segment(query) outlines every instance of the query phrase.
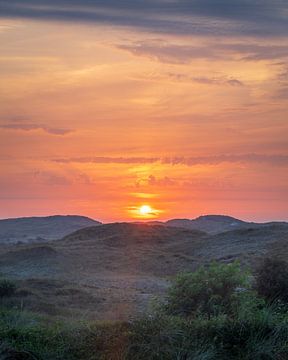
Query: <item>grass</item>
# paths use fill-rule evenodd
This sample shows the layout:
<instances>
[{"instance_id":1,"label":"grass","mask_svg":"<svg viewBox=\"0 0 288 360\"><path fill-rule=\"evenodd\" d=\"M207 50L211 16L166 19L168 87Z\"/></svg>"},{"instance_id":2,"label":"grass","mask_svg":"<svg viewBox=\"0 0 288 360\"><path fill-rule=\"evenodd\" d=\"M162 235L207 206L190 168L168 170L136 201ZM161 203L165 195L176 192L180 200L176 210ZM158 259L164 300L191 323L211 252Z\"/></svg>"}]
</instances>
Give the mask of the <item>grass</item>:
<instances>
[{"instance_id":1,"label":"grass","mask_svg":"<svg viewBox=\"0 0 288 360\"><path fill-rule=\"evenodd\" d=\"M67 322L60 321L51 323L48 318L21 310L8 309L3 307L0 311L0 335L1 343L6 345L7 349L12 348L20 352L25 352L33 355L35 358L43 360L80 360L121 359L122 346L125 342L126 324L118 323L98 323L92 324L81 322Z\"/></svg>"},{"instance_id":2,"label":"grass","mask_svg":"<svg viewBox=\"0 0 288 360\"><path fill-rule=\"evenodd\" d=\"M5 279L0 279L0 298L7 297L8 297L12 296L15 292L16 291L16 287L15 283L9 280Z\"/></svg>"},{"instance_id":3,"label":"grass","mask_svg":"<svg viewBox=\"0 0 288 360\"><path fill-rule=\"evenodd\" d=\"M165 303L159 304L148 314L130 323L112 322L56 321L47 316L42 316L20 309L11 308L3 303L0 308L0 356L13 349L20 360L169 360L288 360L288 305L278 299L272 304L259 296L249 283L250 276L248 272L241 270L239 264L219 266L215 263L205 269L200 269L198 273L181 275L175 281L167 295ZM209 280L213 274L213 281L210 286ZM239 292L239 285L246 287ZM183 303L183 295L187 296ZM210 296L214 300L211 305Z\"/></svg>"}]
</instances>

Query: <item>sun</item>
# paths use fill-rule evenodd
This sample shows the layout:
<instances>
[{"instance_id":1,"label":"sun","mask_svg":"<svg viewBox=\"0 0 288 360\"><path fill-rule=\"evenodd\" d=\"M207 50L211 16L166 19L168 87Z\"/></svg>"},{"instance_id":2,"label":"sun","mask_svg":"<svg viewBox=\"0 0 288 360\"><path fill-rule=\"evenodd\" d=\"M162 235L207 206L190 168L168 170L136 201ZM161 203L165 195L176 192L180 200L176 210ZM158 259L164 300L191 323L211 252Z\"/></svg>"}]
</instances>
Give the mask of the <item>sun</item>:
<instances>
[{"instance_id":1,"label":"sun","mask_svg":"<svg viewBox=\"0 0 288 360\"><path fill-rule=\"evenodd\" d=\"M138 206L132 206L128 208L129 213L131 214L132 218L136 219L147 220L158 218L158 217L163 211L164 210L160 210L146 203L138 204Z\"/></svg>"},{"instance_id":2,"label":"sun","mask_svg":"<svg viewBox=\"0 0 288 360\"><path fill-rule=\"evenodd\" d=\"M148 205L142 205L139 209L139 213L144 216L147 215L152 214L152 212L153 212L151 207Z\"/></svg>"}]
</instances>

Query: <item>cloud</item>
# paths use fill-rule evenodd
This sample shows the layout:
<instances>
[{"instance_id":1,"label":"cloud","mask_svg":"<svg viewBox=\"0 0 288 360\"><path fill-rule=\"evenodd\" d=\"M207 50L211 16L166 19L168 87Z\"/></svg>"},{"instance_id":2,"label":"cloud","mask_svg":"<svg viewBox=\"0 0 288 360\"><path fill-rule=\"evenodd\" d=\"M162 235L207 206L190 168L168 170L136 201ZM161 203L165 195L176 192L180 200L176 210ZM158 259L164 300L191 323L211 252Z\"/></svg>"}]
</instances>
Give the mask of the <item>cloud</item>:
<instances>
[{"instance_id":1,"label":"cloud","mask_svg":"<svg viewBox=\"0 0 288 360\"><path fill-rule=\"evenodd\" d=\"M155 157L79 157L75 158L60 158L52 159L53 162L62 163L87 163L108 164L139 164L154 163L159 161L159 158Z\"/></svg>"},{"instance_id":2,"label":"cloud","mask_svg":"<svg viewBox=\"0 0 288 360\"><path fill-rule=\"evenodd\" d=\"M197 165L199 164L203 164L216 165L222 163L267 163L277 165L288 165L288 155L277 155L255 154L228 155L222 155L209 156L197 157L191 157L185 158L181 157L171 158L162 159L162 163L173 164L171 165L183 164L189 166Z\"/></svg>"},{"instance_id":3,"label":"cloud","mask_svg":"<svg viewBox=\"0 0 288 360\"><path fill-rule=\"evenodd\" d=\"M182 45L170 43L162 40L145 40L115 46L118 48L129 52L134 55L145 57L165 63L178 64L186 64L196 59L204 59L215 60L219 59L226 60L258 61L265 60L276 60L288 58L288 45L272 45L262 46L255 43L246 44L244 43L217 44L208 42L203 45Z\"/></svg>"},{"instance_id":4,"label":"cloud","mask_svg":"<svg viewBox=\"0 0 288 360\"><path fill-rule=\"evenodd\" d=\"M149 185L147 186L160 186L162 187L173 186L177 184L177 182L173 179L167 176L160 178L155 177L157 176L151 175L150 176L146 178L142 178L137 181L135 185L137 187Z\"/></svg>"},{"instance_id":5,"label":"cloud","mask_svg":"<svg viewBox=\"0 0 288 360\"><path fill-rule=\"evenodd\" d=\"M53 186L62 186L71 185L71 181L68 177L49 171L44 171L40 170L42 171L36 171L32 174L34 182L39 183L45 184ZM28 174L26 175L31 175L29 174Z\"/></svg>"},{"instance_id":6,"label":"cloud","mask_svg":"<svg viewBox=\"0 0 288 360\"><path fill-rule=\"evenodd\" d=\"M287 35L287 2L282 0L207 0L172 0L168 1L158 0L128 0L124 1L112 0L1 0L0 7L0 16L7 18L26 18L54 20L90 22L119 26L131 26L153 31L185 34L210 35L234 35L273 36Z\"/></svg>"},{"instance_id":7,"label":"cloud","mask_svg":"<svg viewBox=\"0 0 288 360\"><path fill-rule=\"evenodd\" d=\"M271 60L287 58L288 56L288 49L287 45L259 45L254 43L248 44L238 43L240 44L223 44L219 46L220 50L228 52L233 53L243 54L242 60L250 60L254 61L261 60Z\"/></svg>"},{"instance_id":8,"label":"cloud","mask_svg":"<svg viewBox=\"0 0 288 360\"><path fill-rule=\"evenodd\" d=\"M212 47L208 46L194 46L184 45L170 44L164 41L160 40L148 40L142 41L134 42L130 44L116 46L120 49L125 50L137 56L142 56L150 58L157 61L165 63L180 64L186 64L190 62L194 59L201 59L205 58L214 59L220 58L220 56Z\"/></svg>"},{"instance_id":9,"label":"cloud","mask_svg":"<svg viewBox=\"0 0 288 360\"><path fill-rule=\"evenodd\" d=\"M177 73L169 73L166 75L172 79L179 81L190 81L202 84L217 85L228 85L234 87L240 87L245 86L243 82L237 79L232 78L228 78L225 76L218 76L212 77L200 76L202 77L197 76L193 76L185 74Z\"/></svg>"},{"instance_id":10,"label":"cloud","mask_svg":"<svg viewBox=\"0 0 288 360\"><path fill-rule=\"evenodd\" d=\"M67 158L59 158L51 159L51 161L59 163L83 163L106 164L147 164L160 163L166 165L181 165L192 166L204 164L211 165L215 165L223 163L252 163L256 164L263 163L267 163L271 165L278 165L276 166L288 165L288 155L284 154L271 155L261 154L255 154L242 154L238 155L230 154L223 154L212 156L184 157L89 157Z\"/></svg>"},{"instance_id":11,"label":"cloud","mask_svg":"<svg viewBox=\"0 0 288 360\"><path fill-rule=\"evenodd\" d=\"M51 135L64 136L74 131L70 129L58 128L52 128L45 125L33 124L3 124L5 125L0 125L0 129L9 130L29 131L41 130Z\"/></svg>"},{"instance_id":12,"label":"cloud","mask_svg":"<svg viewBox=\"0 0 288 360\"><path fill-rule=\"evenodd\" d=\"M285 100L288 99L288 84L285 86L284 86L277 90L273 96L273 99Z\"/></svg>"},{"instance_id":13,"label":"cloud","mask_svg":"<svg viewBox=\"0 0 288 360\"><path fill-rule=\"evenodd\" d=\"M225 82L231 86L237 87L245 85L239 80L237 79L230 79Z\"/></svg>"},{"instance_id":14,"label":"cloud","mask_svg":"<svg viewBox=\"0 0 288 360\"><path fill-rule=\"evenodd\" d=\"M285 68L281 70L280 74L278 75L278 79L281 83L282 81L284 82L288 81L288 69L285 65Z\"/></svg>"},{"instance_id":15,"label":"cloud","mask_svg":"<svg viewBox=\"0 0 288 360\"><path fill-rule=\"evenodd\" d=\"M274 93L273 92L272 98L278 100L284 100L288 99L288 71L287 64L283 64L284 66L281 70L276 79L277 83L277 88Z\"/></svg>"},{"instance_id":16,"label":"cloud","mask_svg":"<svg viewBox=\"0 0 288 360\"><path fill-rule=\"evenodd\" d=\"M15 28L17 27L12 25L6 24L0 24L0 34L11 30Z\"/></svg>"}]
</instances>

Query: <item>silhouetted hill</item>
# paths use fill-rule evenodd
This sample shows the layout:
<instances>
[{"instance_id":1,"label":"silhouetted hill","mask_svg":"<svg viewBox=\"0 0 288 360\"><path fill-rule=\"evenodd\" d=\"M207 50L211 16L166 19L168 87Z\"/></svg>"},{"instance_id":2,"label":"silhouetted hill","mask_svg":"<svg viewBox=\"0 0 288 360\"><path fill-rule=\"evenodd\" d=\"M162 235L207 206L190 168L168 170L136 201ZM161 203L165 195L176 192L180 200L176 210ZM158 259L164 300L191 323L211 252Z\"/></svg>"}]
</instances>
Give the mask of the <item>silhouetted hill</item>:
<instances>
[{"instance_id":1,"label":"silhouetted hill","mask_svg":"<svg viewBox=\"0 0 288 360\"><path fill-rule=\"evenodd\" d=\"M141 223L137 224L122 222L124 223L115 223L103 224L100 226L95 226L81 229L64 237L60 242L91 241L98 242L102 240L107 244L108 241L110 245L136 246L142 243L145 244L152 244L154 245L160 243L167 244L171 241L173 242L188 238L193 238L206 236L206 233L198 230L190 230L182 228L162 226L160 225L149 225Z\"/></svg>"},{"instance_id":2,"label":"silhouetted hill","mask_svg":"<svg viewBox=\"0 0 288 360\"><path fill-rule=\"evenodd\" d=\"M19 242L29 243L34 242L41 242L49 240L58 239L70 233L79 229L94 225L98 225L102 223L86 217L82 216L70 215L66 216L56 215L57 216L41 217L29 217L0 220L0 244L11 244Z\"/></svg>"},{"instance_id":3,"label":"silhouetted hill","mask_svg":"<svg viewBox=\"0 0 288 360\"><path fill-rule=\"evenodd\" d=\"M250 227L255 224L246 222L229 216L219 215L204 215L206 216L201 216L195 219L175 219L169 220L165 223L167 226L182 227L190 229L195 229L199 230L204 231L211 234L219 233L239 228L243 228Z\"/></svg>"},{"instance_id":4,"label":"silhouetted hill","mask_svg":"<svg viewBox=\"0 0 288 360\"><path fill-rule=\"evenodd\" d=\"M206 239L205 247L203 247L199 253L199 256L204 256L209 260L213 259L231 261L237 259L248 264L253 268L262 257L269 256L280 256L284 251L279 248L279 244L286 244L285 249L287 247L288 241L288 224L279 222L280 223L268 223L255 226L228 231L213 235ZM278 248L278 252L272 250ZM286 259L288 262L288 255Z\"/></svg>"},{"instance_id":5,"label":"silhouetted hill","mask_svg":"<svg viewBox=\"0 0 288 360\"><path fill-rule=\"evenodd\" d=\"M185 219L187 218L179 219L171 219L165 222L157 221L148 221L144 224L151 225L157 225L177 227L186 228L186 229L203 231L209 234L215 234L222 233L228 231L240 229L256 228L266 226L273 224L288 224L284 222L270 222L264 223L246 222L242 220L229 216L223 215L204 215L198 217L194 219ZM139 224L144 222L135 222Z\"/></svg>"}]
</instances>

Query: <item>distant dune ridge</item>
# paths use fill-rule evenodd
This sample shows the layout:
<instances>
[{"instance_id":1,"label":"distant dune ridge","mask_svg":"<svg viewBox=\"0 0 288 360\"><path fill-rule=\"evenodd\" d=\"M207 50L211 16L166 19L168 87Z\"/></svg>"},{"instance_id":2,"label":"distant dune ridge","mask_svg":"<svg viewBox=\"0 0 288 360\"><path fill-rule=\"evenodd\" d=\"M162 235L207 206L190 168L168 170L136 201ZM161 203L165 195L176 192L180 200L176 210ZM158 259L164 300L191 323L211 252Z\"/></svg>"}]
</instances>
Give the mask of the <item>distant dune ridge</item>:
<instances>
[{"instance_id":1,"label":"distant dune ridge","mask_svg":"<svg viewBox=\"0 0 288 360\"><path fill-rule=\"evenodd\" d=\"M45 217L28 217L0 220L0 244L33 243L37 243L44 242L48 240L57 240L75 231L88 227L101 225L102 223L93 219L84 216L74 215L57 215ZM203 231L209 234L215 234L231 230L251 228L262 226L266 226L274 223L265 223L261 224L257 223L247 222L225 215L205 215L194 219L172 219L165 222L157 221L149 221L144 223L150 225L157 225L186 228L186 229ZM143 222L134 222L137 224Z\"/></svg>"},{"instance_id":2,"label":"distant dune ridge","mask_svg":"<svg viewBox=\"0 0 288 360\"><path fill-rule=\"evenodd\" d=\"M176 227L180 227L189 229L193 229L203 231L209 234L215 234L227 231L239 229L244 229L265 226L276 223L276 224L280 224L281 222L256 223L252 222L246 222L227 215L204 215L198 217L194 219L172 219L165 222L153 221L147 222L147 224L152 225L159 225Z\"/></svg>"},{"instance_id":3,"label":"distant dune ridge","mask_svg":"<svg viewBox=\"0 0 288 360\"><path fill-rule=\"evenodd\" d=\"M170 220L168 224L156 222L140 223L121 223L101 224L90 219L79 217L93 226L84 227L65 235L58 240L36 243L5 246L0 247L0 274L16 279L28 294L25 300L26 308L56 315L82 316L84 310L90 318L101 319L125 319L132 315L146 310L152 296L161 296L165 293L171 276L183 271L191 271L214 260L228 262L239 259L242 264L254 267L265 256L275 256L288 260L288 223L278 222L263 224L247 223L233 218L218 216L206 216L193 220ZM69 221L74 218L60 218L51 221ZM200 229L186 228L192 224L194 228L198 223ZM42 284L40 288L35 285L36 280ZM204 226L210 233L203 231ZM59 228L53 235L59 234ZM31 218L28 222L31 227ZM63 231L68 231L68 226Z\"/></svg>"},{"instance_id":4,"label":"distant dune ridge","mask_svg":"<svg viewBox=\"0 0 288 360\"><path fill-rule=\"evenodd\" d=\"M54 215L56 216L40 217L28 217L9 219L0 220L0 244L13 244L21 242L24 243L28 243L41 242L49 240L58 239L76 230L90 226L100 225L101 223L87 217L74 215L69 215L65 216L61 215Z\"/></svg>"}]
</instances>

